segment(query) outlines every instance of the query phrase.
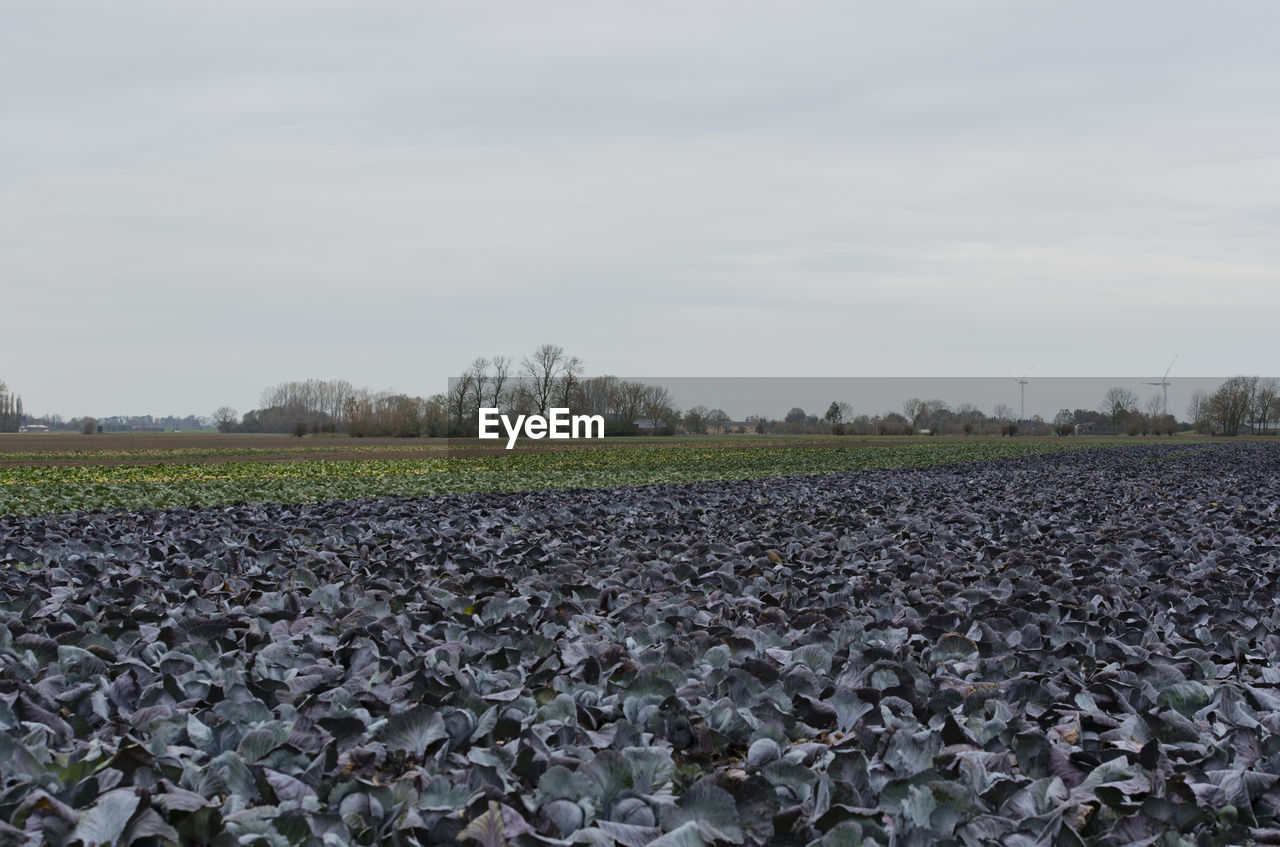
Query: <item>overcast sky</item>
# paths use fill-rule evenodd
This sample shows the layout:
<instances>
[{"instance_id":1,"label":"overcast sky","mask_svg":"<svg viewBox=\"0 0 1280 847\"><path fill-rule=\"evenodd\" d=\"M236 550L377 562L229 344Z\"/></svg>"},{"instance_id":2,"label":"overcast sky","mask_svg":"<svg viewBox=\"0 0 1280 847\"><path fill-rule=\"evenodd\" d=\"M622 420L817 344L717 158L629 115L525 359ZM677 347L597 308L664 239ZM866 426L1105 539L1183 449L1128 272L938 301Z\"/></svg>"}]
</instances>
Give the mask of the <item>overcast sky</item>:
<instances>
[{"instance_id":1,"label":"overcast sky","mask_svg":"<svg viewBox=\"0 0 1280 847\"><path fill-rule=\"evenodd\" d=\"M522 355L548 340L583 358L590 373L744 376L988 376L1030 369L1043 376L1159 374L1181 353L1172 375L1276 374L1280 309L1280 4L1167 2L643 2L27 2L5 3L0 41L0 375L36 414L208 414L224 403L246 412L267 384L316 376L428 396L479 355Z\"/></svg>"}]
</instances>

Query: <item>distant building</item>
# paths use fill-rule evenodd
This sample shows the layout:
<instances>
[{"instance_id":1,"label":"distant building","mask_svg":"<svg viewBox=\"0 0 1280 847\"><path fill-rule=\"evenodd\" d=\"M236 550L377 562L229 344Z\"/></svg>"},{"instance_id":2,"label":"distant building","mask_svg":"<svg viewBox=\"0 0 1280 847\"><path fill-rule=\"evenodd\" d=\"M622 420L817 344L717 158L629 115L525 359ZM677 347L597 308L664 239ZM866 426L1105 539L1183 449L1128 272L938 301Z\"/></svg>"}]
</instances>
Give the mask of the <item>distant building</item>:
<instances>
[{"instance_id":1,"label":"distant building","mask_svg":"<svg viewBox=\"0 0 1280 847\"><path fill-rule=\"evenodd\" d=\"M18 430L20 432L51 432L49 426L42 424L21 425Z\"/></svg>"}]
</instances>

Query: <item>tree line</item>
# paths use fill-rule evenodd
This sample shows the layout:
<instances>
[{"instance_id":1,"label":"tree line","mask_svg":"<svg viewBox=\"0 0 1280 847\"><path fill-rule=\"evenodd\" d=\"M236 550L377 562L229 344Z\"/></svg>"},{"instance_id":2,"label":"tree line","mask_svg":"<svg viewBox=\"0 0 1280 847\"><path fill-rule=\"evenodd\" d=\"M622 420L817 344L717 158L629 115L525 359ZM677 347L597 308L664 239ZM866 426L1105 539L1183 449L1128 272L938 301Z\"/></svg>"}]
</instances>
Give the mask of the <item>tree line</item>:
<instances>
[{"instance_id":1,"label":"tree line","mask_svg":"<svg viewBox=\"0 0 1280 847\"><path fill-rule=\"evenodd\" d=\"M820 422L800 409L792 409L781 425L770 421L761 431L816 431L825 423L833 434L884 435L935 434L1071 435L1077 433L1115 435L1171 435L1188 427L1201 434L1229 436L1272 433L1280 423L1280 382L1273 378L1237 376L1225 380L1215 391L1196 390L1187 409L1188 421L1183 423L1165 409L1163 395L1151 397L1144 406L1133 390L1117 385L1106 391L1098 409L1061 409L1050 423L1037 416L1018 421L1011 406L999 403L989 416L970 403L952 409L943 400L912 398L904 403L902 413L890 412L882 416L854 415L848 403L834 400Z\"/></svg>"},{"instance_id":2,"label":"tree line","mask_svg":"<svg viewBox=\"0 0 1280 847\"><path fill-rule=\"evenodd\" d=\"M477 358L440 393L425 398L388 392L374 393L344 381L308 380L278 384L262 391L261 406L238 419L234 409L223 407L214 413L215 424L224 432L346 433L352 436L474 437L480 407L494 407L508 414L546 414L551 407L566 407L576 414L603 415L606 435L729 433L867 435L947 434L952 435L1170 435L1187 427L1206 434L1236 435L1242 432L1270 432L1280 420L1277 380L1239 376L1227 380L1214 392L1197 391L1188 410L1189 421L1181 423L1163 407L1163 396L1152 397L1144 406L1133 390L1118 385L1106 391L1097 409L1061 409L1050 422L1036 415L1022 421L1009 404L997 404L989 414L969 402L953 407L940 399L908 398L900 410L877 415L855 414L850 402L834 400L820 417L794 406L781 420L758 414L736 423L722 410L698 405L681 412L665 387L608 376L586 377L582 361L557 345L545 344L518 361L504 355Z\"/></svg>"},{"instance_id":3,"label":"tree line","mask_svg":"<svg viewBox=\"0 0 1280 847\"><path fill-rule=\"evenodd\" d=\"M504 355L477 358L440 393L426 397L360 388L344 380L310 379L283 383L263 389L259 407L243 414L223 405L210 418L133 416L63 419L55 414L37 418L24 413L22 400L0 379L0 432L16 432L23 424L44 423L52 429L94 431L218 429L223 432L242 432L413 437L474 437L480 407L495 407L507 414L545 414L552 406L604 417L606 435L764 433L770 434L895 435L925 434L986 435L1110 434L1169 435L1182 429L1223 436L1274 432L1280 423L1280 384L1273 378L1234 375L1212 391L1195 391L1182 423L1164 408L1162 394L1142 404L1133 390L1117 385L1106 392L1097 409L1061 409L1051 422L1036 416L1021 421L1008 404L997 404L988 415L971 402L952 407L939 399L910 398L897 410L878 415L855 414L850 402L833 400L821 417L794 406L781 420L757 414L735 423L723 410L697 405L681 412L665 387L609 376L585 377L583 362L557 345L544 344L518 361Z\"/></svg>"},{"instance_id":4,"label":"tree line","mask_svg":"<svg viewBox=\"0 0 1280 847\"><path fill-rule=\"evenodd\" d=\"M335 434L340 432L353 436L441 437L449 433L440 396L427 399L389 392L372 392L343 380L309 379L283 383L264 389L260 397L260 407L239 416L236 410L226 406L218 408L213 415L214 424L220 432L318 434Z\"/></svg>"},{"instance_id":5,"label":"tree line","mask_svg":"<svg viewBox=\"0 0 1280 847\"><path fill-rule=\"evenodd\" d=\"M763 432L818 431L826 424L833 435L1025 435L1120 434L1173 434L1181 427L1171 415L1143 415L1135 409L1112 409L1104 398L1103 408L1111 411L1062 408L1050 422L1037 415L1022 420L1008 404L997 404L989 415L970 402L953 407L938 399L911 398L904 402L901 412L891 411L881 415L853 415L849 403L834 400L821 421L809 418L803 429L798 429L803 410L793 408L782 425L770 421Z\"/></svg>"},{"instance_id":6,"label":"tree line","mask_svg":"<svg viewBox=\"0 0 1280 847\"><path fill-rule=\"evenodd\" d=\"M13 394L5 382L0 379L0 432L17 432L23 421L24 416L22 400L20 396Z\"/></svg>"},{"instance_id":7,"label":"tree line","mask_svg":"<svg viewBox=\"0 0 1280 847\"><path fill-rule=\"evenodd\" d=\"M1276 430L1280 420L1280 381L1274 378L1235 376L1224 381L1213 393L1198 391L1194 393L1187 411L1194 428L1201 433L1234 436L1246 431L1252 434L1268 433Z\"/></svg>"},{"instance_id":8,"label":"tree line","mask_svg":"<svg viewBox=\"0 0 1280 847\"><path fill-rule=\"evenodd\" d=\"M665 387L621 379L614 376L585 377L583 362L557 345L544 344L517 364L505 356L475 359L461 376L450 380L446 399L451 429L459 435L473 435L479 407L499 408L510 414L546 414L551 407L568 408L576 414L601 415L606 421L606 435L635 435L643 429L661 434L673 434L681 429L684 420ZM728 416L720 411L718 415L727 421ZM709 417L713 412L699 409Z\"/></svg>"},{"instance_id":9,"label":"tree line","mask_svg":"<svg viewBox=\"0 0 1280 847\"><path fill-rule=\"evenodd\" d=\"M644 430L668 435L681 431L686 420L693 423L727 421L724 411L692 410L682 417L666 388L609 376L585 377L582 361L557 345L545 344L518 362L504 355L477 358L457 377L450 379L446 392L425 397L367 390L340 380L310 380L282 383L263 390L259 407L240 416L232 407L220 407L212 416L220 432L346 433L352 436L437 437L470 437L476 435L479 408L491 406L509 414L546 414L551 407L568 408L579 414L600 414L606 418L606 435L634 435Z\"/></svg>"}]
</instances>

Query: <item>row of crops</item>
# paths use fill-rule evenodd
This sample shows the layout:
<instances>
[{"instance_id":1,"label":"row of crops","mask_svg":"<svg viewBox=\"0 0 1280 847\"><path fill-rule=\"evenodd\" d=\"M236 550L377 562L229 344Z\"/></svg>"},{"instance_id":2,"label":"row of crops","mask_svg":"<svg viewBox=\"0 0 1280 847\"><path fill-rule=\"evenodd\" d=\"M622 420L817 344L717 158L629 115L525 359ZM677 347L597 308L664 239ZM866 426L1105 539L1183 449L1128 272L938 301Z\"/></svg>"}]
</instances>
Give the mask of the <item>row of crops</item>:
<instances>
[{"instance_id":1,"label":"row of crops","mask_svg":"<svg viewBox=\"0 0 1280 847\"><path fill-rule=\"evenodd\" d=\"M1220 445L1193 450L1138 446L951 465L761 480L300 504L266 504L0 517L0 843L83 843L619 845L1236 844L1280 841L1280 445Z\"/></svg>"},{"instance_id":2,"label":"row of crops","mask_svg":"<svg viewBox=\"0 0 1280 847\"><path fill-rule=\"evenodd\" d=\"M487 491L590 487L759 478L975 461L1043 454L1088 446L1082 441L925 442L836 448L777 447L632 447L450 458L270 462L182 463L74 466L0 467L0 514L28 514L86 509L125 509L247 502L313 502L395 495L420 496Z\"/></svg>"}]
</instances>

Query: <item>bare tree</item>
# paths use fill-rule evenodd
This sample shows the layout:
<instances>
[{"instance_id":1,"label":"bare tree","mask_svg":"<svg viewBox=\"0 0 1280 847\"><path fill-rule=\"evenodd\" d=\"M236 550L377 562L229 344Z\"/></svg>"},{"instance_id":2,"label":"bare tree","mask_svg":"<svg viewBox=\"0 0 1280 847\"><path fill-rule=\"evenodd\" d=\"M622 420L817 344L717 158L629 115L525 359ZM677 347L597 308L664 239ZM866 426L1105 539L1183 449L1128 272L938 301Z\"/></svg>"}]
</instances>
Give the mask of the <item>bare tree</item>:
<instances>
[{"instance_id":1,"label":"bare tree","mask_svg":"<svg viewBox=\"0 0 1280 847\"><path fill-rule=\"evenodd\" d=\"M483 400L486 395L486 388L490 378L488 371L490 361L483 357L477 357L471 364L468 370L471 376L471 387L474 397L470 405L476 409L485 404Z\"/></svg>"},{"instance_id":2,"label":"bare tree","mask_svg":"<svg viewBox=\"0 0 1280 847\"><path fill-rule=\"evenodd\" d=\"M1163 397L1159 395L1153 395L1147 402L1144 411L1146 415L1149 419L1153 419L1162 415L1164 406Z\"/></svg>"},{"instance_id":3,"label":"bare tree","mask_svg":"<svg viewBox=\"0 0 1280 847\"><path fill-rule=\"evenodd\" d=\"M23 422L23 412L21 398L12 394L4 381L0 379L0 432L17 432Z\"/></svg>"},{"instance_id":4,"label":"bare tree","mask_svg":"<svg viewBox=\"0 0 1280 847\"><path fill-rule=\"evenodd\" d=\"M462 430L466 430L466 414L468 405L473 392L474 382L472 373L468 370L459 377L450 379L448 389L448 405L453 425Z\"/></svg>"},{"instance_id":5,"label":"bare tree","mask_svg":"<svg viewBox=\"0 0 1280 847\"><path fill-rule=\"evenodd\" d=\"M423 424L426 411L426 400L401 394L382 393L377 396L374 404L375 434L399 437L417 437L423 434Z\"/></svg>"},{"instance_id":6,"label":"bare tree","mask_svg":"<svg viewBox=\"0 0 1280 847\"><path fill-rule=\"evenodd\" d=\"M662 386L652 385L646 387L643 408L644 415L652 420L655 427L655 431L663 428L673 428L678 421L678 413L672 403L668 389Z\"/></svg>"},{"instance_id":7,"label":"bare tree","mask_svg":"<svg viewBox=\"0 0 1280 847\"><path fill-rule=\"evenodd\" d=\"M565 353L561 346L550 344L543 344L529 357L522 359L522 370L530 381L532 394L539 413L545 415L550 405L557 379L562 371Z\"/></svg>"},{"instance_id":8,"label":"bare tree","mask_svg":"<svg viewBox=\"0 0 1280 847\"><path fill-rule=\"evenodd\" d=\"M1255 433L1267 433L1277 420L1275 413L1277 408L1277 400L1280 400L1280 385L1275 378L1258 379L1254 393L1252 411L1253 429Z\"/></svg>"},{"instance_id":9,"label":"bare tree","mask_svg":"<svg viewBox=\"0 0 1280 847\"><path fill-rule=\"evenodd\" d=\"M494 408L502 408L503 394L509 375L512 361L506 355L499 355L494 358L492 362L494 373L490 383L489 399L488 406Z\"/></svg>"},{"instance_id":10,"label":"bare tree","mask_svg":"<svg viewBox=\"0 0 1280 847\"><path fill-rule=\"evenodd\" d=\"M576 356L572 356L564 360L561 369L561 376L559 380L559 388L560 406L564 408L571 408L584 368L582 361Z\"/></svg>"},{"instance_id":11,"label":"bare tree","mask_svg":"<svg viewBox=\"0 0 1280 847\"><path fill-rule=\"evenodd\" d=\"M1210 417L1225 436L1237 436L1240 430L1252 408L1258 381L1257 377L1234 376L1222 383L1208 401Z\"/></svg>"},{"instance_id":12,"label":"bare tree","mask_svg":"<svg viewBox=\"0 0 1280 847\"><path fill-rule=\"evenodd\" d=\"M260 396L260 412L272 411L265 417L277 421L285 421L291 427L298 421L306 422L312 430L323 428L336 429L338 424L343 421L348 399L357 392L349 382L341 380L329 380L309 379L281 383L264 389Z\"/></svg>"},{"instance_id":13,"label":"bare tree","mask_svg":"<svg viewBox=\"0 0 1280 847\"><path fill-rule=\"evenodd\" d=\"M509 412L520 415L530 415L538 412L536 396L531 381L526 377L521 377L516 379L514 383L506 393L506 407Z\"/></svg>"},{"instance_id":14,"label":"bare tree","mask_svg":"<svg viewBox=\"0 0 1280 847\"><path fill-rule=\"evenodd\" d=\"M634 422L644 414L648 395L648 386L639 382L625 381L620 383L615 392L613 401L615 413L619 421L630 424Z\"/></svg>"},{"instance_id":15,"label":"bare tree","mask_svg":"<svg viewBox=\"0 0 1280 847\"><path fill-rule=\"evenodd\" d=\"M1125 420L1132 412L1136 412L1138 407L1138 397L1132 390L1119 386L1115 386L1107 390L1102 402L1102 412L1110 418L1112 434L1120 434Z\"/></svg>"},{"instance_id":16,"label":"bare tree","mask_svg":"<svg viewBox=\"0 0 1280 847\"><path fill-rule=\"evenodd\" d=\"M344 380L330 380L323 383L319 399L319 409L328 420L336 425L341 422L343 409L347 399L355 393L356 389L351 383Z\"/></svg>"},{"instance_id":17,"label":"bare tree","mask_svg":"<svg viewBox=\"0 0 1280 847\"><path fill-rule=\"evenodd\" d=\"M222 406L213 412L213 420L217 427L219 432L231 432L238 420L238 414L236 410L228 406Z\"/></svg>"},{"instance_id":18,"label":"bare tree","mask_svg":"<svg viewBox=\"0 0 1280 847\"><path fill-rule=\"evenodd\" d=\"M927 413L927 407L926 402L917 397L913 397L906 400L903 405L903 415L910 422L912 434L918 429L923 419Z\"/></svg>"},{"instance_id":19,"label":"bare tree","mask_svg":"<svg viewBox=\"0 0 1280 847\"><path fill-rule=\"evenodd\" d=\"M449 429L448 398L443 394L435 394L425 400L423 410L423 434L432 437L447 436Z\"/></svg>"},{"instance_id":20,"label":"bare tree","mask_svg":"<svg viewBox=\"0 0 1280 847\"><path fill-rule=\"evenodd\" d=\"M364 437L373 434L374 424L374 415L373 400L367 390L359 390L352 393L346 400L343 411L343 418L348 434L352 437Z\"/></svg>"},{"instance_id":21,"label":"bare tree","mask_svg":"<svg viewBox=\"0 0 1280 847\"><path fill-rule=\"evenodd\" d=\"M1203 389L1198 389L1193 392L1187 409L1187 413L1192 422L1195 431L1203 434L1209 430L1210 424L1210 409L1209 402L1211 395Z\"/></svg>"},{"instance_id":22,"label":"bare tree","mask_svg":"<svg viewBox=\"0 0 1280 847\"><path fill-rule=\"evenodd\" d=\"M615 376L605 375L585 379L579 384L578 399L581 406L580 412L587 414L597 414L607 417L617 417L616 397L621 381Z\"/></svg>"},{"instance_id":23,"label":"bare tree","mask_svg":"<svg viewBox=\"0 0 1280 847\"><path fill-rule=\"evenodd\" d=\"M967 435L971 434L976 431L980 432L983 425L986 420L986 416L974 403L961 403L955 411L955 419L959 425L960 431Z\"/></svg>"}]
</instances>

